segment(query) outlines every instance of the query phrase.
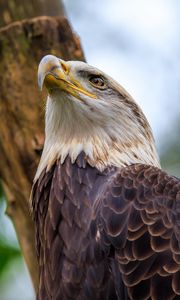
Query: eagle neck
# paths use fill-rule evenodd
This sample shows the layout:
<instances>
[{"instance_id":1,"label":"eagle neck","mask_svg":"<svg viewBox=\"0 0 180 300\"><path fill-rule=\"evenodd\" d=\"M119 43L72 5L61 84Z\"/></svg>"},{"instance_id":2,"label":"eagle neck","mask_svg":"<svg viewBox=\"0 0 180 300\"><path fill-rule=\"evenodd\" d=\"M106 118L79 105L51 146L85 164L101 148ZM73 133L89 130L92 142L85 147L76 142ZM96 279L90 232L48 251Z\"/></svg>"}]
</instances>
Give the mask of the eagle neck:
<instances>
[{"instance_id":1,"label":"eagle neck","mask_svg":"<svg viewBox=\"0 0 180 300\"><path fill-rule=\"evenodd\" d=\"M80 106L76 105L71 101L62 97L61 101L55 101L49 98L47 102L46 113L45 142L43 151L39 166L35 177L35 181L44 169L49 170L56 160L59 160L62 165L68 155L71 159L71 163L74 163L76 159L81 152L85 152L86 159L91 166L97 168L102 172L107 166L123 167L135 163L144 163L160 167L150 127L149 128L150 134L147 138L144 133L140 131L131 132L132 127L130 123L130 128L119 130L118 125L113 124L112 128L105 123L104 124L94 121L86 115L86 112L82 111ZM123 120L119 127L124 128Z\"/></svg>"}]
</instances>

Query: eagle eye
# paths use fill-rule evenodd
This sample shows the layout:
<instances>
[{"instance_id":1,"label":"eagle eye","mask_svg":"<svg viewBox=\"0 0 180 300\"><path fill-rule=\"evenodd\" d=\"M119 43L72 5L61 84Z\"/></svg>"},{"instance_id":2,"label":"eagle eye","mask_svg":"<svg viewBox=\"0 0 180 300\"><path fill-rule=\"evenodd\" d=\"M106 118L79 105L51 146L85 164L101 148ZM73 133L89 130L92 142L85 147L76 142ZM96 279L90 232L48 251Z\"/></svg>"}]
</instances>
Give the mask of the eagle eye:
<instances>
[{"instance_id":1,"label":"eagle eye","mask_svg":"<svg viewBox=\"0 0 180 300\"><path fill-rule=\"evenodd\" d=\"M99 88L103 88L105 86L105 82L104 82L103 78L97 75L91 75L89 78L90 83L94 86Z\"/></svg>"}]
</instances>

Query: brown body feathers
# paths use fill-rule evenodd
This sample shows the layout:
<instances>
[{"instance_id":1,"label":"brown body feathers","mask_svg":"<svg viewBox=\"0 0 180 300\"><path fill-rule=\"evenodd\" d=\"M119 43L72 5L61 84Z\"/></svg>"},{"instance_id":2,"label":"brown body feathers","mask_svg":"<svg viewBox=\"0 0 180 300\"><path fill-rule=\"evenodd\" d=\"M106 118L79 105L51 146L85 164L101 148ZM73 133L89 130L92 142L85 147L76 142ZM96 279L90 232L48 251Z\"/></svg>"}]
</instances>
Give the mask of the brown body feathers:
<instances>
[{"instance_id":1,"label":"brown body feathers","mask_svg":"<svg viewBox=\"0 0 180 300\"><path fill-rule=\"evenodd\" d=\"M85 156L82 152L72 165L68 156L62 165L58 160L48 172L43 171L33 187L32 198L33 214L36 226L36 237L38 257L40 269L40 285L37 300L64 300L73 299L94 300L99 299L114 300L118 299L157 300L180 299L180 181L157 168L152 166L137 164L122 168L110 167L101 172L87 163Z\"/></svg>"}]
</instances>

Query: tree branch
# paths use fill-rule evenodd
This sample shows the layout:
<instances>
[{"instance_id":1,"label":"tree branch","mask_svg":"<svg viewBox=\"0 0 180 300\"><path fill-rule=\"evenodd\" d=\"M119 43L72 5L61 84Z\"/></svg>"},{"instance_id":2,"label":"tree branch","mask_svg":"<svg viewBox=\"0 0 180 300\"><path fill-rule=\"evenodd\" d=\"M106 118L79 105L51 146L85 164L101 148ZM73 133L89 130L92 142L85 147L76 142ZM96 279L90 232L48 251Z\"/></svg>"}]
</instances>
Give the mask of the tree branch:
<instances>
[{"instance_id":1,"label":"tree branch","mask_svg":"<svg viewBox=\"0 0 180 300\"><path fill-rule=\"evenodd\" d=\"M67 60L84 60L84 56L81 48L79 39L72 31L66 18L62 17L39 17L36 18L13 23L5 27L0 30L0 116L1 120L0 125L0 175L8 203L7 212L14 224L21 247L35 288L37 289L38 283L38 270L34 242L34 226L29 211L28 201L34 175L38 164L44 141L44 101L46 97L41 95L37 87L37 67L40 60L43 56L50 53Z\"/></svg>"},{"instance_id":2,"label":"tree branch","mask_svg":"<svg viewBox=\"0 0 180 300\"><path fill-rule=\"evenodd\" d=\"M24 19L26 18L30 18L44 15L49 16L64 16L64 8L63 4L61 0L33 0L29 1L15 0L1 0L0 5L0 27L7 25L15 21L19 21Z\"/></svg>"}]
</instances>

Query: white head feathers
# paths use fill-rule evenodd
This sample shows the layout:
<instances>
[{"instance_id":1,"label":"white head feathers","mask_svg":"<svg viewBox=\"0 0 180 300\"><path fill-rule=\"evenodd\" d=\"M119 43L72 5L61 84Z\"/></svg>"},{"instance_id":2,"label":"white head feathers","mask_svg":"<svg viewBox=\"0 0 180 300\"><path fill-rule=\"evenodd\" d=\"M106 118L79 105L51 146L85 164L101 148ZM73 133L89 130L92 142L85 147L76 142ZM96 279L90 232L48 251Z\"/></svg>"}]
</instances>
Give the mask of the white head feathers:
<instances>
[{"instance_id":1,"label":"white head feathers","mask_svg":"<svg viewBox=\"0 0 180 300\"><path fill-rule=\"evenodd\" d=\"M41 61L39 68L38 79L41 86L44 82L49 92L46 108L45 145L35 179L36 180L39 176L44 168L49 169L58 158L62 163L69 154L73 163L79 154L84 151L90 164L102 170L107 166L112 165L120 167L135 163L142 163L154 165L159 167L159 162L151 129L144 115L141 110L131 97L120 85L107 75L83 62L73 61L65 62L53 56L49 56Z\"/></svg>"}]
</instances>

